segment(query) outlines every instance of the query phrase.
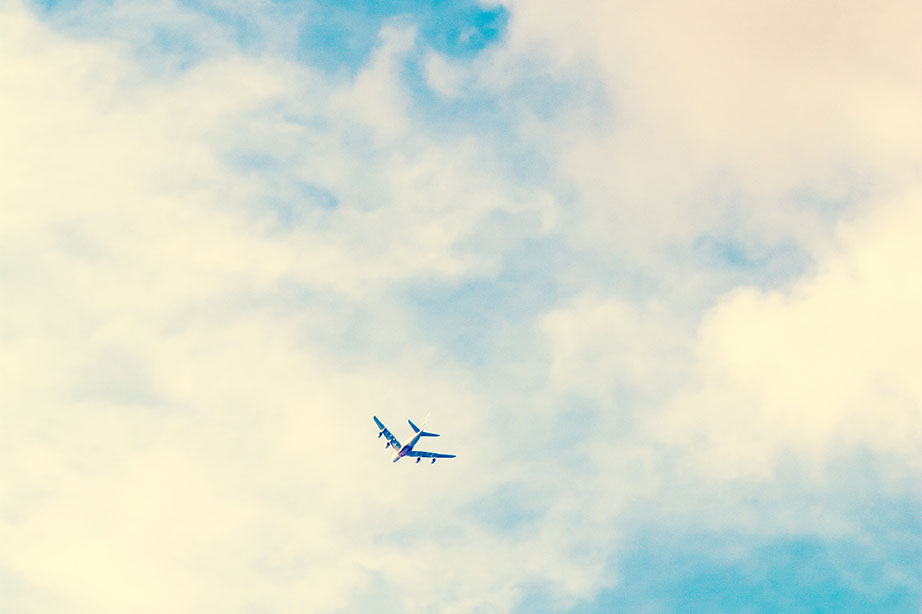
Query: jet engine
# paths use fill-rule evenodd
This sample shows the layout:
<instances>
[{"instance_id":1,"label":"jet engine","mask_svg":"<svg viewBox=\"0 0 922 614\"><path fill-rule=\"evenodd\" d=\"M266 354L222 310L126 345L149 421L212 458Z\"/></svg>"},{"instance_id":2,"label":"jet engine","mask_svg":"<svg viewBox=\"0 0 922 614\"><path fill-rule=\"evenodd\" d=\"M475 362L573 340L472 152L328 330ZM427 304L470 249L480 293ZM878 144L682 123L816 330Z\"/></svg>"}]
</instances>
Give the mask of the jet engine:
<instances>
[{"instance_id":1,"label":"jet engine","mask_svg":"<svg viewBox=\"0 0 922 614\"><path fill-rule=\"evenodd\" d=\"M417 458L416 461L416 463L419 463L421 460L421 458Z\"/></svg>"},{"instance_id":2,"label":"jet engine","mask_svg":"<svg viewBox=\"0 0 922 614\"><path fill-rule=\"evenodd\" d=\"M432 464L434 464L435 463L437 459L436 458L432 458L431 463Z\"/></svg>"}]
</instances>

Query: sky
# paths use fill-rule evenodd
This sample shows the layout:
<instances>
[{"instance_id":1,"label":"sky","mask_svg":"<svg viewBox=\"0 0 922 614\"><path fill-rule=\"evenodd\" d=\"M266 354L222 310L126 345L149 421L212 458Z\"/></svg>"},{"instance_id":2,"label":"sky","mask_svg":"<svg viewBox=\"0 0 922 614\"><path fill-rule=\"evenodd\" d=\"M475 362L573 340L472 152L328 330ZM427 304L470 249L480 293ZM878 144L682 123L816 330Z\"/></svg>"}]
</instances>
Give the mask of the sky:
<instances>
[{"instance_id":1,"label":"sky","mask_svg":"<svg viewBox=\"0 0 922 614\"><path fill-rule=\"evenodd\" d=\"M166 0L2 0L0 21L0 611L20 613L438 613L442 614L917 613L922 603L922 271L922 8L910 1L579 2ZM435 464L392 463L371 417L376 414L401 440L431 411L425 448L458 456Z\"/></svg>"}]
</instances>

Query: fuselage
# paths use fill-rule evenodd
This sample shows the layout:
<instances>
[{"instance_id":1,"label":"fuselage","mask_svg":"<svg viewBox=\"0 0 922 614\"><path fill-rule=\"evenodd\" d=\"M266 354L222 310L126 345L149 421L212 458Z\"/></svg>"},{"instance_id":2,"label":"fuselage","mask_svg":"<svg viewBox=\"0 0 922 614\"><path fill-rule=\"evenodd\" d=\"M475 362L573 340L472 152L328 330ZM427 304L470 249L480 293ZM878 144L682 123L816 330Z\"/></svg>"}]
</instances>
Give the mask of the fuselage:
<instances>
[{"instance_id":1,"label":"fuselage","mask_svg":"<svg viewBox=\"0 0 922 614\"><path fill-rule=\"evenodd\" d=\"M426 422L424 421L420 429L409 442L403 445L402 447L395 451L392 457L392 462L396 462L408 454L419 440L421 438Z\"/></svg>"}]
</instances>

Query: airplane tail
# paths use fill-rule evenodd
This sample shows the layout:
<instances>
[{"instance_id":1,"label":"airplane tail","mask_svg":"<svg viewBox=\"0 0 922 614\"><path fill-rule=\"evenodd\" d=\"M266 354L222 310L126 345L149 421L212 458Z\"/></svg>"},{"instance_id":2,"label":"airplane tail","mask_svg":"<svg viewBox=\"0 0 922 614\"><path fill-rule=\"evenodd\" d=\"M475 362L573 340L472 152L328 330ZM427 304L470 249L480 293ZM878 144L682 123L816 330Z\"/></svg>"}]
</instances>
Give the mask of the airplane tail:
<instances>
[{"instance_id":1,"label":"airplane tail","mask_svg":"<svg viewBox=\"0 0 922 614\"><path fill-rule=\"evenodd\" d=\"M415 425L411 420L407 420L409 424L415 433L420 433L421 436L430 437L437 437L440 435L425 431L420 432L420 428ZM429 415L428 414L422 425L425 426L426 422L428 421Z\"/></svg>"}]
</instances>

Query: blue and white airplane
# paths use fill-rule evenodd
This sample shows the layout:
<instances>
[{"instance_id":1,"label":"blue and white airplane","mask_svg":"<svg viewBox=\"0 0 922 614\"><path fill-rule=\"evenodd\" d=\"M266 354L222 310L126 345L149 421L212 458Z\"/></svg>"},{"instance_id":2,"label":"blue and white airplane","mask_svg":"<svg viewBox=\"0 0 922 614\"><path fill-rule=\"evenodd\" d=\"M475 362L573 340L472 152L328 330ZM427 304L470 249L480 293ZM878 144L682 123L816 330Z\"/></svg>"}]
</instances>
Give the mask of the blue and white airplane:
<instances>
[{"instance_id":1,"label":"blue and white airplane","mask_svg":"<svg viewBox=\"0 0 922 614\"><path fill-rule=\"evenodd\" d=\"M419 451L413 449L421 437L438 437L438 434L427 432L416 426L412 421L408 420L409 424L414 431L414 435L408 443L402 446L399 442L375 415L374 420L379 429L378 437L385 436L387 440L386 448L394 448L394 453L392 457L392 462L396 462L406 456L416 458L417 464L423 458L430 458L432 463L441 458L455 458L454 454L447 454ZM428 420L429 414L422 424L424 428Z\"/></svg>"}]
</instances>

